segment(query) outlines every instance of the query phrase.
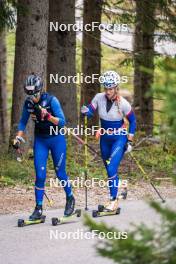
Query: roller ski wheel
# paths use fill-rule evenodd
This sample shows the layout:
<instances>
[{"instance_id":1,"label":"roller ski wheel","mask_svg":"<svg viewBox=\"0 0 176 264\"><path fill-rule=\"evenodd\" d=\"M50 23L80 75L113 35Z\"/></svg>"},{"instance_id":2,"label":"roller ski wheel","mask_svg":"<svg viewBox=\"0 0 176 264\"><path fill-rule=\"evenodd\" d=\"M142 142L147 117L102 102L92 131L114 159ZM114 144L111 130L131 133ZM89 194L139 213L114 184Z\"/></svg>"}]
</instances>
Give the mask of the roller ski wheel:
<instances>
[{"instance_id":1,"label":"roller ski wheel","mask_svg":"<svg viewBox=\"0 0 176 264\"><path fill-rule=\"evenodd\" d=\"M122 196L124 200L127 199L127 190L123 192L122 191Z\"/></svg>"},{"instance_id":2,"label":"roller ski wheel","mask_svg":"<svg viewBox=\"0 0 176 264\"><path fill-rule=\"evenodd\" d=\"M92 213L92 217L96 218L97 216L98 218L98 213L101 213L99 211L95 210L93 210Z\"/></svg>"},{"instance_id":3,"label":"roller ski wheel","mask_svg":"<svg viewBox=\"0 0 176 264\"><path fill-rule=\"evenodd\" d=\"M18 224L17 222L18 227L22 227L30 225L38 224L43 223L45 223L46 216L43 215L39 218L41 219L30 220L32 219L26 220L22 219L18 219Z\"/></svg>"},{"instance_id":4,"label":"roller ski wheel","mask_svg":"<svg viewBox=\"0 0 176 264\"><path fill-rule=\"evenodd\" d=\"M120 214L121 210L120 206L118 209L117 207L116 213L117 215Z\"/></svg>"},{"instance_id":5,"label":"roller ski wheel","mask_svg":"<svg viewBox=\"0 0 176 264\"><path fill-rule=\"evenodd\" d=\"M119 199L126 200L127 198L127 196L128 192L126 187L121 193L119 196Z\"/></svg>"},{"instance_id":6,"label":"roller ski wheel","mask_svg":"<svg viewBox=\"0 0 176 264\"><path fill-rule=\"evenodd\" d=\"M42 215L40 221L41 219L41 223L45 223L46 216Z\"/></svg>"},{"instance_id":7,"label":"roller ski wheel","mask_svg":"<svg viewBox=\"0 0 176 264\"><path fill-rule=\"evenodd\" d=\"M52 218L52 224L53 226L57 226L59 223L59 219L57 218Z\"/></svg>"},{"instance_id":8,"label":"roller ski wheel","mask_svg":"<svg viewBox=\"0 0 176 264\"><path fill-rule=\"evenodd\" d=\"M57 218L55 217L51 219L52 221L52 225L54 226L62 224L69 223L73 218L74 220L75 216L77 217L81 217L81 210L79 209L77 209L74 211L75 212L68 216L66 215L62 216L64 217Z\"/></svg>"},{"instance_id":9,"label":"roller ski wheel","mask_svg":"<svg viewBox=\"0 0 176 264\"><path fill-rule=\"evenodd\" d=\"M128 180L120 180L120 188L121 192L119 194L119 199L126 200L127 199L128 189Z\"/></svg>"},{"instance_id":10,"label":"roller ski wheel","mask_svg":"<svg viewBox=\"0 0 176 264\"><path fill-rule=\"evenodd\" d=\"M75 213L77 217L81 217L81 209L77 209L76 208Z\"/></svg>"},{"instance_id":11,"label":"roller ski wheel","mask_svg":"<svg viewBox=\"0 0 176 264\"><path fill-rule=\"evenodd\" d=\"M24 220L22 219L18 219L18 227L22 227L26 224L24 224Z\"/></svg>"}]
</instances>

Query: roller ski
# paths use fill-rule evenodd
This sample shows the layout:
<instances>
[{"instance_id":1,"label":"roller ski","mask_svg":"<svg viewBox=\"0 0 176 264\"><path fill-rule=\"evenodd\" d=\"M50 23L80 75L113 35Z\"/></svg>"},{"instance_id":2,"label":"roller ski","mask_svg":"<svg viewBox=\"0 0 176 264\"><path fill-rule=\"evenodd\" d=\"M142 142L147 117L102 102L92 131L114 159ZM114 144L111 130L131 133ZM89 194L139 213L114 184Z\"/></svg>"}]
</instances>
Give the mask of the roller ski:
<instances>
[{"instance_id":1,"label":"roller ski","mask_svg":"<svg viewBox=\"0 0 176 264\"><path fill-rule=\"evenodd\" d=\"M36 206L33 213L32 214L29 218L28 220L20 219L18 219L18 227L22 227L30 225L44 223L45 221L46 216L41 213L43 213L42 206L38 205L36 205Z\"/></svg>"},{"instance_id":2,"label":"roller ski","mask_svg":"<svg viewBox=\"0 0 176 264\"><path fill-rule=\"evenodd\" d=\"M93 210L92 215L93 218L98 217L105 216L116 215L120 214L120 212L121 208L119 207L118 206L118 199L114 199L116 200L111 200L105 205L98 205L98 210Z\"/></svg>"},{"instance_id":3,"label":"roller ski","mask_svg":"<svg viewBox=\"0 0 176 264\"><path fill-rule=\"evenodd\" d=\"M75 216L78 217L82 216L81 215L81 211L80 209L74 210L75 204L75 200L73 196L69 197L68 197L66 201L65 211L64 212L64 216L59 218L54 217L53 219L52 217L52 225L55 226L61 224L67 223L71 221Z\"/></svg>"}]
</instances>

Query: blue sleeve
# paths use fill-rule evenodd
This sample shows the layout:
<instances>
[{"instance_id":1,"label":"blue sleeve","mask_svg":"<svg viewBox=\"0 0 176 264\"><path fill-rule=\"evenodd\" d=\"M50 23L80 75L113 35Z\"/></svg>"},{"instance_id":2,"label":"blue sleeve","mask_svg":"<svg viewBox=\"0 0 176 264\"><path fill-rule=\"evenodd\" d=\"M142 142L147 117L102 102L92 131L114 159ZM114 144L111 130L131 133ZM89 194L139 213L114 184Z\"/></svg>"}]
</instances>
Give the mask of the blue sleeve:
<instances>
[{"instance_id":1,"label":"blue sleeve","mask_svg":"<svg viewBox=\"0 0 176 264\"><path fill-rule=\"evenodd\" d=\"M136 119L135 115L133 111L132 111L126 116L129 122L129 134L130 134L134 135L136 130Z\"/></svg>"},{"instance_id":2,"label":"blue sleeve","mask_svg":"<svg viewBox=\"0 0 176 264\"><path fill-rule=\"evenodd\" d=\"M59 127L64 127L65 123L66 123L64 114L62 109L60 103L56 97L53 97L53 98L51 102L51 108L54 115L56 117L60 120L59 121L58 123Z\"/></svg>"},{"instance_id":3,"label":"blue sleeve","mask_svg":"<svg viewBox=\"0 0 176 264\"><path fill-rule=\"evenodd\" d=\"M27 110L25 102L24 104L22 112L22 115L18 125L18 131L24 131L26 127L30 114Z\"/></svg>"}]
</instances>

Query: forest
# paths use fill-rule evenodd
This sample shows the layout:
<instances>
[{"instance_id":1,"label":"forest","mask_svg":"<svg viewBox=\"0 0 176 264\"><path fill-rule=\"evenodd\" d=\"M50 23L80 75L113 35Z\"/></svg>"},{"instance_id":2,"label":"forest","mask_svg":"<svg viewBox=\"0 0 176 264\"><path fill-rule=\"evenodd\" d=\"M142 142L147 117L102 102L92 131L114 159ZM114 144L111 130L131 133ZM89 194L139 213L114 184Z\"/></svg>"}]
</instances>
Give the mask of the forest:
<instances>
[{"instance_id":1,"label":"forest","mask_svg":"<svg viewBox=\"0 0 176 264\"><path fill-rule=\"evenodd\" d=\"M108 71L116 72L119 77L119 95L130 103L136 119L136 131L132 145L132 152L123 156L118 170L120 182L127 181L128 197L129 201L149 200L150 205L161 217L161 230L152 229L142 225L129 232L127 240L106 239L96 243L96 251L107 264L111 260L117 263L127 264L156 263L175 263L176 259L175 249L176 235L176 215L175 208L163 207L160 202L169 200L173 204L176 197L175 181L176 177L176 23L176 2L172 0L61 0L0 0L0 148L0 215L29 212L34 205L34 193L36 174L36 155L33 147L35 140L34 126L38 123L30 116L19 148L14 148L14 141L18 135L19 124L26 98L25 89L28 76L35 74L41 78L43 85L42 92L47 92L58 99L65 117L65 126L72 131L78 131L94 127L100 128L102 124L100 111L95 111L93 118L83 116L83 108L91 105L96 94L104 93L105 87L101 81L102 75ZM90 135L72 132L65 135L67 148L66 157L66 170L71 180L88 180L106 181L108 172L107 165L104 166L101 143L97 137L97 131ZM53 156L49 155L47 162L45 188L46 196L44 207L48 210L63 208L65 196L61 187L51 186L55 181L57 174L53 166ZM88 187L83 184L80 188L72 187L77 206L83 209L92 207L107 200L108 188ZM111 227L106 223L93 221L91 217L84 215L84 224L91 230L95 229L106 234L110 231L118 232L118 223ZM11 263L5 257L3 263ZM45 155L41 151L39 160ZM130 131L128 120L124 119ZM123 191L123 184L119 189ZM125 201L121 207L125 207Z\"/></svg>"}]
</instances>

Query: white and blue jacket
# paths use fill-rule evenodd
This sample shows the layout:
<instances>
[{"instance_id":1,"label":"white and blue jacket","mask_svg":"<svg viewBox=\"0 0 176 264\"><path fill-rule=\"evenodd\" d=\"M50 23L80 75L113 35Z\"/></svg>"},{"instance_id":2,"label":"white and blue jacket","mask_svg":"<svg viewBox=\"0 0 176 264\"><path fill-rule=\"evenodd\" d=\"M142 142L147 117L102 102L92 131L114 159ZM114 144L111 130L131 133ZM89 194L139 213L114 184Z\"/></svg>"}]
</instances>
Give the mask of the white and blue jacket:
<instances>
[{"instance_id":1,"label":"white and blue jacket","mask_svg":"<svg viewBox=\"0 0 176 264\"><path fill-rule=\"evenodd\" d=\"M110 129L108 128L117 129L123 127L124 123L124 118L126 117L129 122L129 132L128 130L129 135L133 136L135 132L136 128L136 120L135 115L130 104L126 99L121 96L117 96L116 99L111 102L111 106L109 110L107 110L108 99L107 98L105 93L103 92L104 93L99 93L95 95L95 96L89 105L88 104L89 111L87 114L88 118L89 117L93 116L94 112L98 109L99 118L100 116L101 127L105 129Z\"/></svg>"}]
</instances>

